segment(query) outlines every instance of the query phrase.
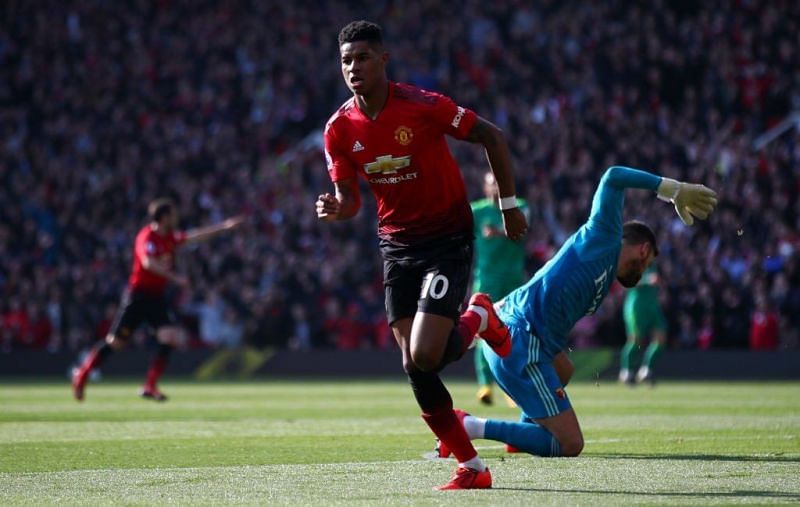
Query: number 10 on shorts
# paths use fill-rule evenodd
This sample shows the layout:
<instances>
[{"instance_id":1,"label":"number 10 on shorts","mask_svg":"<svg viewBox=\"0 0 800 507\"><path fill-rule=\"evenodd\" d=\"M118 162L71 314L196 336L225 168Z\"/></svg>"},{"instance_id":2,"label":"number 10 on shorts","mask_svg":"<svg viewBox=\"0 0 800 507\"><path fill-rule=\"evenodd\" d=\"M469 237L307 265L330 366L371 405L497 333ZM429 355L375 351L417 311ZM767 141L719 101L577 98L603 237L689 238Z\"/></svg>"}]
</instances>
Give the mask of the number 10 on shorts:
<instances>
[{"instance_id":1,"label":"number 10 on shorts","mask_svg":"<svg viewBox=\"0 0 800 507\"><path fill-rule=\"evenodd\" d=\"M442 299L446 294L449 287L449 281L446 276L437 272L428 272L424 279L420 296L420 299L424 299L429 296L434 299Z\"/></svg>"}]
</instances>

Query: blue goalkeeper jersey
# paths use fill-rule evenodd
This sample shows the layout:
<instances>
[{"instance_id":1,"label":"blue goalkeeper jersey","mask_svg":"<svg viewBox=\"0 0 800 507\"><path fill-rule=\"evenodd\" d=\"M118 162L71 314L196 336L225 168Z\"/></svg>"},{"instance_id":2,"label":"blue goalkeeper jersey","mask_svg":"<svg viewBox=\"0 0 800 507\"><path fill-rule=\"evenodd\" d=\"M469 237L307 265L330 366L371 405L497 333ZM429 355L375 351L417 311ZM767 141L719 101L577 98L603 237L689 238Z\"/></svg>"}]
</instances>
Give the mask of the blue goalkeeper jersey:
<instances>
[{"instance_id":1,"label":"blue goalkeeper jersey","mask_svg":"<svg viewBox=\"0 0 800 507\"><path fill-rule=\"evenodd\" d=\"M622 214L625 188L657 190L662 178L646 172L621 166L613 166L606 171L593 198L591 213L588 221L569 238L550 261L544 266L524 285L511 292L505 299L499 316L509 325L521 326L538 337L541 341L543 356L538 360L549 360L565 348L568 333L579 319L596 311L615 278L622 241Z\"/></svg>"}]
</instances>

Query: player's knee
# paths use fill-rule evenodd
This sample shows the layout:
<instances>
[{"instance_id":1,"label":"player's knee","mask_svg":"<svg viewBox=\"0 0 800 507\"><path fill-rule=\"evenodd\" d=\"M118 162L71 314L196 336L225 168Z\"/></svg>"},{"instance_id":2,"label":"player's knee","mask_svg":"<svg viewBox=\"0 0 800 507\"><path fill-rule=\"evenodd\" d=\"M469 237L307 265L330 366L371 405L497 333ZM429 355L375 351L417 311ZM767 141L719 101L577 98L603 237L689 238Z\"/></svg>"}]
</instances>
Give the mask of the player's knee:
<instances>
[{"instance_id":1,"label":"player's knee","mask_svg":"<svg viewBox=\"0 0 800 507\"><path fill-rule=\"evenodd\" d=\"M122 349L126 345L126 341L117 336L113 334L108 334L105 339L105 341L113 350L117 351Z\"/></svg>"},{"instance_id":2,"label":"player's knee","mask_svg":"<svg viewBox=\"0 0 800 507\"><path fill-rule=\"evenodd\" d=\"M413 362L410 356L404 354L403 359L403 368L405 373L410 374L415 373L420 371Z\"/></svg>"},{"instance_id":3,"label":"player's knee","mask_svg":"<svg viewBox=\"0 0 800 507\"><path fill-rule=\"evenodd\" d=\"M179 328L173 327L168 327L157 330L157 339L159 343L169 345L176 346L180 345L180 336L181 334Z\"/></svg>"},{"instance_id":4,"label":"player's knee","mask_svg":"<svg viewBox=\"0 0 800 507\"><path fill-rule=\"evenodd\" d=\"M561 456L566 457L576 457L582 452L584 445L584 441L582 436L580 433L576 435L564 438L558 443L560 444Z\"/></svg>"},{"instance_id":5,"label":"player's knee","mask_svg":"<svg viewBox=\"0 0 800 507\"><path fill-rule=\"evenodd\" d=\"M437 368L440 362L441 358L433 358L432 354L425 350L412 350L411 354L411 358L415 367L419 370L424 372L433 371Z\"/></svg>"}]
</instances>

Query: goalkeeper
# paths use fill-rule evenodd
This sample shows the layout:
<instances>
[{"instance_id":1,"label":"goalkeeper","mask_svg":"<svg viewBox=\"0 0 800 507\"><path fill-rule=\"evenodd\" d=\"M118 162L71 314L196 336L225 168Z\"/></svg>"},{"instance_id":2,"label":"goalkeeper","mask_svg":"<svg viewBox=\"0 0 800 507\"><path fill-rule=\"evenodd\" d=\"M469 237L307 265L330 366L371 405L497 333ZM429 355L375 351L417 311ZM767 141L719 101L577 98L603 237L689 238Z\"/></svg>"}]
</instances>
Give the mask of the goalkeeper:
<instances>
[{"instance_id":1,"label":"goalkeeper","mask_svg":"<svg viewBox=\"0 0 800 507\"><path fill-rule=\"evenodd\" d=\"M462 411L457 412L471 439L488 439L506 443L511 449L541 456L576 456L582 451L584 443L581 429L564 387L570 378L572 365L564 352L568 333L578 319L596 311L615 278L625 287L634 287L658 253L654 232L639 221L621 222L625 191L628 187L653 190L660 199L673 203L680 218L687 225L692 225L694 217L705 219L717 203L716 193L702 185L683 183L631 168L615 166L606 171L594 196L590 217L565 243L554 257L527 282L496 304L500 318L507 324L512 335L512 353L503 359L490 350L484 352L497 382L514 400L521 409L521 420L517 422L472 417ZM448 456L450 451L439 446L439 456Z\"/></svg>"}]
</instances>

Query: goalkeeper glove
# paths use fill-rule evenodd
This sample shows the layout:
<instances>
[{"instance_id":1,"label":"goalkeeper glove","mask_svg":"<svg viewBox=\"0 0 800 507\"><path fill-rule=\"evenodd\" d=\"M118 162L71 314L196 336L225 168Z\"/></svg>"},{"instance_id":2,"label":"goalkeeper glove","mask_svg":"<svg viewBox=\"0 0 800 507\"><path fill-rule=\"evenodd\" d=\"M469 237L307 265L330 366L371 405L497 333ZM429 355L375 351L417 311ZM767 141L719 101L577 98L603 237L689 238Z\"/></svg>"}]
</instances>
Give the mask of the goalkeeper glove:
<instances>
[{"instance_id":1,"label":"goalkeeper glove","mask_svg":"<svg viewBox=\"0 0 800 507\"><path fill-rule=\"evenodd\" d=\"M712 212L717 203L717 197L714 191L700 184L692 184L681 182L668 178L663 178L657 190L657 195L660 200L673 203L677 213L684 224L691 226L694 222L694 217L701 219L706 219L708 215Z\"/></svg>"}]
</instances>

